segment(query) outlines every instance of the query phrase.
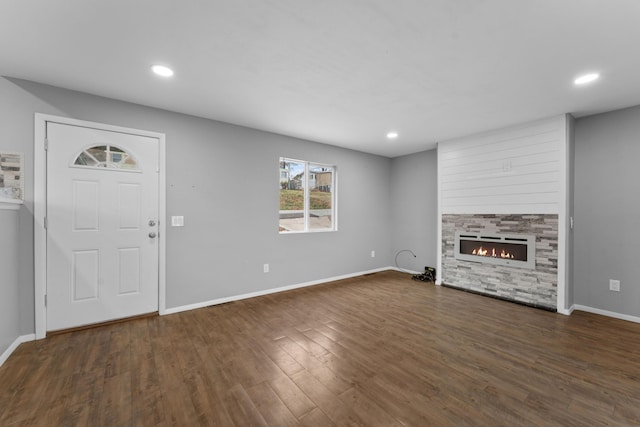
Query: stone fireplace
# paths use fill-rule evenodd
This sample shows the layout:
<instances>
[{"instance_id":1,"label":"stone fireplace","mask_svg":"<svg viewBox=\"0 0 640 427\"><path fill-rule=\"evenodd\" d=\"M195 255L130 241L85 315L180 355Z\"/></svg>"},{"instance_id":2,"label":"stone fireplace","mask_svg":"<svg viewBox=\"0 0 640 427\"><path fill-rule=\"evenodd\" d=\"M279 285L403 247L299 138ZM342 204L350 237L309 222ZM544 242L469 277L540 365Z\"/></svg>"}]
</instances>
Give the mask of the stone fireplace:
<instances>
[{"instance_id":1,"label":"stone fireplace","mask_svg":"<svg viewBox=\"0 0 640 427\"><path fill-rule=\"evenodd\" d=\"M442 219L442 284L468 290L541 308L556 309L557 301L558 253L558 214L443 214ZM467 254L461 253L461 246L466 246L462 252L476 249L476 254ZM477 255L480 247L486 255Z\"/></svg>"},{"instance_id":2,"label":"stone fireplace","mask_svg":"<svg viewBox=\"0 0 640 427\"><path fill-rule=\"evenodd\" d=\"M573 143L573 121L569 115L560 115L438 143L438 219L439 247L437 264L439 268L436 283L511 301L568 314L572 296L570 259L572 218L572 173L571 154Z\"/></svg>"}]
</instances>

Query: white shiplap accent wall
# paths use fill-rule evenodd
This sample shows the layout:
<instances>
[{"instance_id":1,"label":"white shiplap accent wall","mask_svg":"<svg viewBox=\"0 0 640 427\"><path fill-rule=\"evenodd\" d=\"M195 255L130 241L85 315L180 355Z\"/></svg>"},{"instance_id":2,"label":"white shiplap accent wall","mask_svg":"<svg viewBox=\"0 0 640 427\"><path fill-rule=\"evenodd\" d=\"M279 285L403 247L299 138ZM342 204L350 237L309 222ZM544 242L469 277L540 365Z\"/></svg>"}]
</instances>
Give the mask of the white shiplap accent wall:
<instances>
[{"instance_id":1,"label":"white shiplap accent wall","mask_svg":"<svg viewBox=\"0 0 640 427\"><path fill-rule=\"evenodd\" d=\"M441 214L559 214L566 196L564 190L566 171L565 151L566 147L566 117L563 115L522 125L439 143L438 148L438 170Z\"/></svg>"}]
</instances>

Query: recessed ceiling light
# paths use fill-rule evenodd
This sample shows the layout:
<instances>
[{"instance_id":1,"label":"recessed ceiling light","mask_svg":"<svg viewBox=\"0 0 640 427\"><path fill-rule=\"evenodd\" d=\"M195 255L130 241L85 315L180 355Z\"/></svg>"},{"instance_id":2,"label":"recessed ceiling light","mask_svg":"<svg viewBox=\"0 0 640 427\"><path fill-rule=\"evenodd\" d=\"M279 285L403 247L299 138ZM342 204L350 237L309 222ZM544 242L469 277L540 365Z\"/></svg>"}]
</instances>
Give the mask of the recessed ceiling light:
<instances>
[{"instance_id":1,"label":"recessed ceiling light","mask_svg":"<svg viewBox=\"0 0 640 427\"><path fill-rule=\"evenodd\" d=\"M387 133L386 137L389 139L396 139L398 137L398 133L396 132L391 132Z\"/></svg>"},{"instance_id":2,"label":"recessed ceiling light","mask_svg":"<svg viewBox=\"0 0 640 427\"><path fill-rule=\"evenodd\" d=\"M169 68L165 66L159 65L155 65L153 66L152 67L152 71L156 74L163 77L170 77L174 75L174 71Z\"/></svg>"},{"instance_id":3,"label":"recessed ceiling light","mask_svg":"<svg viewBox=\"0 0 640 427\"><path fill-rule=\"evenodd\" d=\"M600 77L598 73L589 73L591 74L586 74L577 78L574 80L574 84L578 85L582 85L596 80Z\"/></svg>"}]
</instances>

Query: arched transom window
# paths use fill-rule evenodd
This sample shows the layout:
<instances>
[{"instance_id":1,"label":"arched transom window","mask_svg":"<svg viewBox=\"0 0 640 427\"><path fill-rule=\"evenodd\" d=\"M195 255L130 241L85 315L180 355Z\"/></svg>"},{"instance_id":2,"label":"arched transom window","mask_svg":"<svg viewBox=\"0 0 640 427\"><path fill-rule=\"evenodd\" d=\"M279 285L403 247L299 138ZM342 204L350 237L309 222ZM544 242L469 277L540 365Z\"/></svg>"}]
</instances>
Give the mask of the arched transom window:
<instances>
[{"instance_id":1,"label":"arched transom window","mask_svg":"<svg viewBox=\"0 0 640 427\"><path fill-rule=\"evenodd\" d=\"M73 165L75 166L101 168L123 170L135 171L139 170L138 163L132 155L122 148L112 145L99 145L87 148L78 154L75 159Z\"/></svg>"}]
</instances>

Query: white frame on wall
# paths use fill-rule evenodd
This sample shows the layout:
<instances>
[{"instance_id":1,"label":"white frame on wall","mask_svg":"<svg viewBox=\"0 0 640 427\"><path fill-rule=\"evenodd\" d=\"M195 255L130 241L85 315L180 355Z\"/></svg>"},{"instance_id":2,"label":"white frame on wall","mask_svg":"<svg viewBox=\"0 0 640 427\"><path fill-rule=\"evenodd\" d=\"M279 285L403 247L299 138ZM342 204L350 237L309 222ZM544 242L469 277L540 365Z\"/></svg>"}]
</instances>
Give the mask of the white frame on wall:
<instances>
[{"instance_id":1,"label":"white frame on wall","mask_svg":"<svg viewBox=\"0 0 640 427\"><path fill-rule=\"evenodd\" d=\"M57 116L35 113L34 146L34 278L35 339L41 339L46 337L47 327L47 315L45 302L47 285L46 280L47 273L46 233L45 224L47 200L47 187L46 154L45 143L47 122L53 122L62 124L79 126L149 137L158 139L159 143L159 231L159 247L158 308L160 316L166 314L166 184L166 153L165 134L92 122Z\"/></svg>"}]
</instances>

